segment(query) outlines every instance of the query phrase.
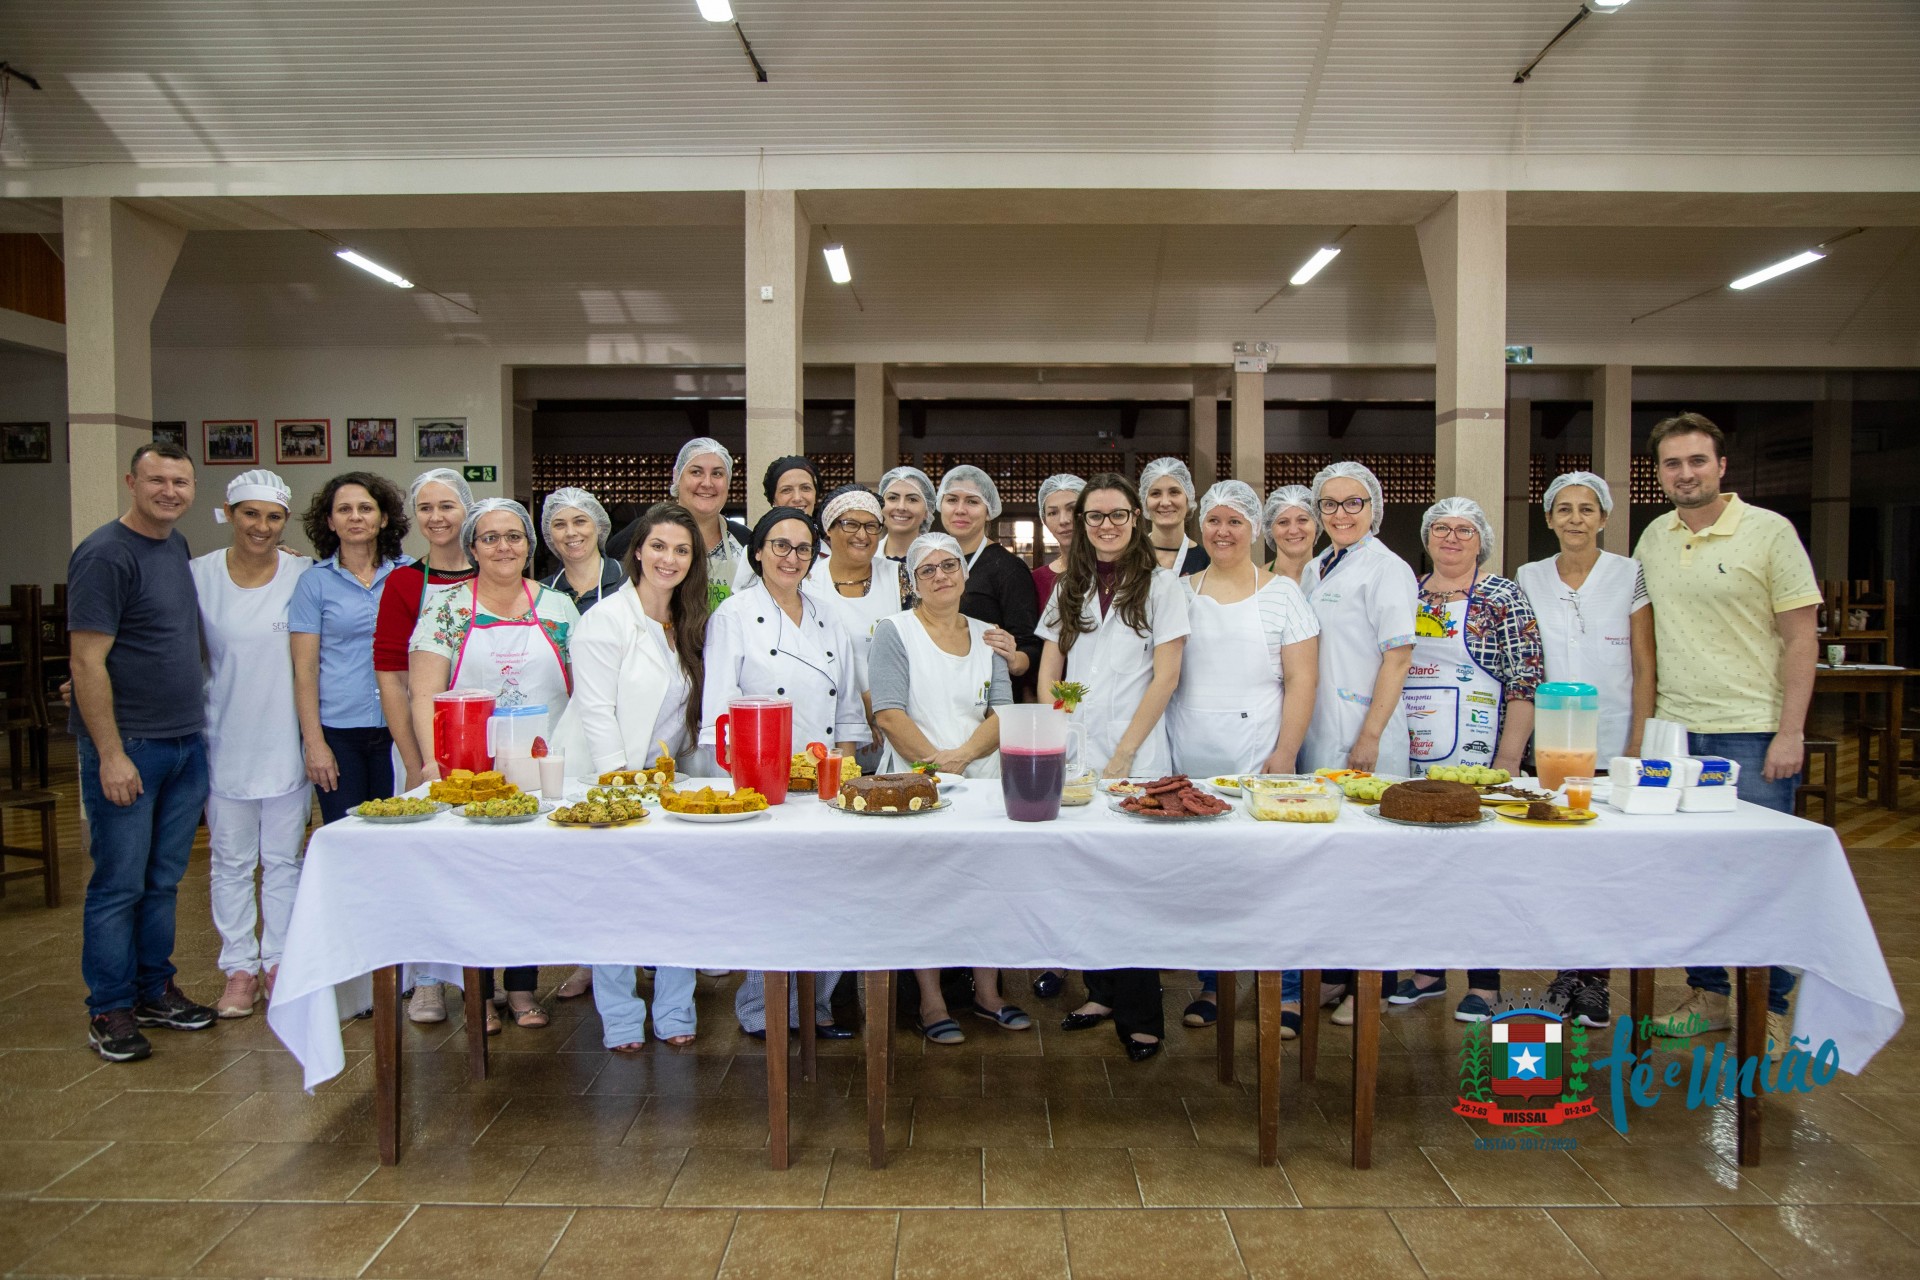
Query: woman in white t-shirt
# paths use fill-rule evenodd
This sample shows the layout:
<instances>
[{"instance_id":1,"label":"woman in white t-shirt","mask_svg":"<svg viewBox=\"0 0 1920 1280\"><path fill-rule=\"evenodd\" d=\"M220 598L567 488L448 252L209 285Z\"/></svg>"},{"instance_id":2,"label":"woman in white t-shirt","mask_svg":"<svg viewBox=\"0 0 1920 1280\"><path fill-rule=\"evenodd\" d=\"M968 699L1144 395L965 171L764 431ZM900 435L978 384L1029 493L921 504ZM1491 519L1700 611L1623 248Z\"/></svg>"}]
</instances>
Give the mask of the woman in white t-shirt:
<instances>
[{"instance_id":1,"label":"woman in white t-shirt","mask_svg":"<svg viewBox=\"0 0 1920 1280\"><path fill-rule=\"evenodd\" d=\"M211 786L204 810L209 828L212 914L223 943L219 962L228 979L215 1008L222 1019L247 1017L262 997L270 998L297 887L300 853L312 805L294 696L288 613L295 586L312 561L280 550L291 501L290 488L273 472L255 469L230 481L216 519L234 526L231 546L192 561L206 660L206 735ZM254 868L260 868L259 905L255 907Z\"/></svg>"}]
</instances>

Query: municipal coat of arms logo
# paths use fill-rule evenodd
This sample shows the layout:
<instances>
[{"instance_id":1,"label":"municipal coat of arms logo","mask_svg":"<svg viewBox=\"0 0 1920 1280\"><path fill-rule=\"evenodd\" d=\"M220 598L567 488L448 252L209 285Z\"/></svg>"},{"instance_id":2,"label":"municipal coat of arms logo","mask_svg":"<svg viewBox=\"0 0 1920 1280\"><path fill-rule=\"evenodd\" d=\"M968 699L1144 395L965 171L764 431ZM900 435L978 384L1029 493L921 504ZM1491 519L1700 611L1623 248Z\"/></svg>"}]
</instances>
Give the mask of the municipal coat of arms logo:
<instances>
[{"instance_id":1,"label":"municipal coat of arms logo","mask_svg":"<svg viewBox=\"0 0 1920 1280\"><path fill-rule=\"evenodd\" d=\"M1522 991L1517 997L1497 1004L1488 1022L1469 1025L1461 1046L1460 1091L1454 1111L1462 1116L1504 1126L1556 1125L1595 1113L1597 1104L1587 1094L1587 1029L1568 1019L1563 1001L1535 997L1532 991Z\"/></svg>"}]
</instances>

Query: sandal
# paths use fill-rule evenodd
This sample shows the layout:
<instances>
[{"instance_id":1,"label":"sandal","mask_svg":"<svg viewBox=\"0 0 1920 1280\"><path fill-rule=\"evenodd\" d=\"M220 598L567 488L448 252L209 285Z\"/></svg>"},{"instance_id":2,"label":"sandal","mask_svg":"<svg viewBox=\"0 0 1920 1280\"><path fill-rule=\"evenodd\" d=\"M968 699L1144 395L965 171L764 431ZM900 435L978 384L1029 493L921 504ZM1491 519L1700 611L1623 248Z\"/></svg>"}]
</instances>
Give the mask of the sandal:
<instances>
[{"instance_id":1,"label":"sandal","mask_svg":"<svg viewBox=\"0 0 1920 1280\"><path fill-rule=\"evenodd\" d=\"M625 1044L609 1046L609 1052L623 1056L631 1057L640 1055L644 1049L644 1042L632 1042Z\"/></svg>"},{"instance_id":2,"label":"sandal","mask_svg":"<svg viewBox=\"0 0 1920 1280\"><path fill-rule=\"evenodd\" d=\"M669 1036L664 1038L664 1043L672 1047L683 1047L693 1044L696 1038L692 1032L686 1034Z\"/></svg>"},{"instance_id":3,"label":"sandal","mask_svg":"<svg viewBox=\"0 0 1920 1280\"><path fill-rule=\"evenodd\" d=\"M1182 1021L1184 1026L1196 1028L1203 1028L1213 1026L1217 1023L1218 1009L1217 1002L1198 997L1183 1010Z\"/></svg>"},{"instance_id":4,"label":"sandal","mask_svg":"<svg viewBox=\"0 0 1920 1280\"><path fill-rule=\"evenodd\" d=\"M489 1000L485 1008L485 1034L489 1036L496 1036L502 1033L502 1023L497 1009Z\"/></svg>"},{"instance_id":5,"label":"sandal","mask_svg":"<svg viewBox=\"0 0 1920 1280\"><path fill-rule=\"evenodd\" d=\"M1003 1029L1014 1031L1030 1030L1033 1024L1030 1017L1019 1007L1010 1003L1005 1003L996 1011L987 1010L977 1003L972 1006L972 1013L976 1016L996 1022Z\"/></svg>"},{"instance_id":6,"label":"sandal","mask_svg":"<svg viewBox=\"0 0 1920 1280\"><path fill-rule=\"evenodd\" d=\"M945 1017L930 1023L920 1022L916 1024L918 1031L930 1042L943 1045L956 1045L964 1042L965 1036L958 1023L950 1017Z\"/></svg>"},{"instance_id":7,"label":"sandal","mask_svg":"<svg viewBox=\"0 0 1920 1280\"><path fill-rule=\"evenodd\" d=\"M554 995L561 1000L568 1000L587 994L592 988L592 968L584 966L576 968L556 989Z\"/></svg>"},{"instance_id":8,"label":"sandal","mask_svg":"<svg viewBox=\"0 0 1920 1280\"><path fill-rule=\"evenodd\" d=\"M524 1029L537 1029L547 1027L550 1022L549 1015L536 1003L523 1007L513 1005L510 1000L509 1011L517 1027Z\"/></svg>"}]
</instances>

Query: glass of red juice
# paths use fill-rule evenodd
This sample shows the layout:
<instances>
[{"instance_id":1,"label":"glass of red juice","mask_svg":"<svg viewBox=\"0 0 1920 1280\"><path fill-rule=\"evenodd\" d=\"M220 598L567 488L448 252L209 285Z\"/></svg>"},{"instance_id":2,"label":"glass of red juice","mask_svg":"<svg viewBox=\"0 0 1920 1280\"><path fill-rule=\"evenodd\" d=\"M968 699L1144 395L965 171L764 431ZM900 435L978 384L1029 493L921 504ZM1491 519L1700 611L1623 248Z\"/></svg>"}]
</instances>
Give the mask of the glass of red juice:
<instances>
[{"instance_id":1,"label":"glass of red juice","mask_svg":"<svg viewBox=\"0 0 1920 1280\"><path fill-rule=\"evenodd\" d=\"M1084 731L1072 725L1068 714L1040 704L1019 704L996 709L1001 721L1000 768L1003 798L1008 817L1018 822L1044 822L1058 818L1062 792L1075 742L1084 742Z\"/></svg>"}]
</instances>

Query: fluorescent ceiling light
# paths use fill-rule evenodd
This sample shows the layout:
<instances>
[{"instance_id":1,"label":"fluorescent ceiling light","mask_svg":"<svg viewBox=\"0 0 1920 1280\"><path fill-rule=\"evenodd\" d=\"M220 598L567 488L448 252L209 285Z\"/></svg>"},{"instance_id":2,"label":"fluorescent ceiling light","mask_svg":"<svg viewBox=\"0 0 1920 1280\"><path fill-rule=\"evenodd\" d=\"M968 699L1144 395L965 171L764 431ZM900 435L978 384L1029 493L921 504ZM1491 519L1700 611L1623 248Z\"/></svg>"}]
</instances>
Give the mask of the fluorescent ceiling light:
<instances>
[{"instance_id":1,"label":"fluorescent ceiling light","mask_svg":"<svg viewBox=\"0 0 1920 1280\"><path fill-rule=\"evenodd\" d=\"M703 18L712 23L730 23L735 19L728 0L697 0L698 9Z\"/></svg>"},{"instance_id":2,"label":"fluorescent ceiling light","mask_svg":"<svg viewBox=\"0 0 1920 1280\"><path fill-rule=\"evenodd\" d=\"M1602 15L1614 12L1626 5L1631 0L1584 0L1583 7L1591 12Z\"/></svg>"},{"instance_id":3,"label":"fluorescent ceiling light","mask_svg":"<svg viewBox=\"0 0 1920 1280\"><path fill-rule=\"evenodd\" d=\"M823 252L832 282L839 284L849 284L852 279L851 269L844 246L837 242L824 247Z\"/></svg>"},{"instance_id":4,"label":"fluorescent ceiling light","mask_svg":"<svg viewBox=\"0 0 1920 1280\"><path fill-rule=\"evenodd\" d=\"M1744 290L1824 258L1826 254L1817 250L1809 250L1732 281L1728 287L1734 290Z\"/></svg>"},{"instance_id":5,"label":"fluorescent ceiling light","mask_svg":"<svg viewBox=\"0 0 1920 1280\"><path fill-rule=\"evenodd\" d=\"M341 249L336 252L337 257L400 288L409 289L414 287L411 281L350 249Z\"/></svg>"},{"instance_id":6,"label":"fluorescent ceiling light","mask_svg":"<svg viewBox=\"0 0 1920 1280\"><path fill-rule=\"evenodd\" d=\"M1312 257L1296 271L1290 279L1289 283L1295 286L1305 285L1330 263L1342 251L1338 248L1329 246L1318 249Z\"/></svg>"}]
</instances>

